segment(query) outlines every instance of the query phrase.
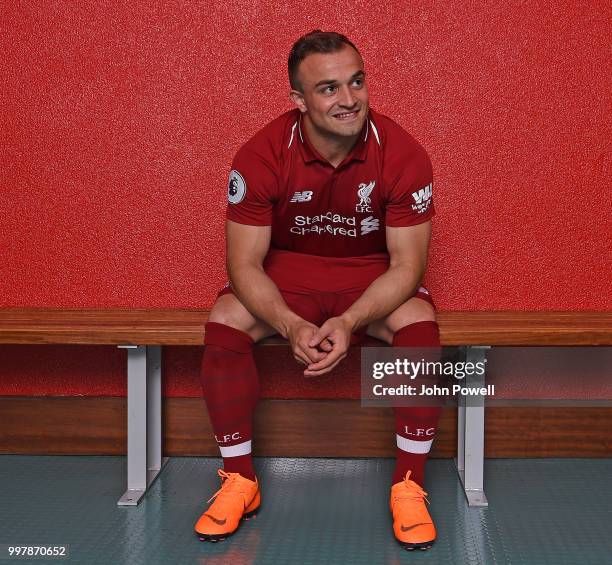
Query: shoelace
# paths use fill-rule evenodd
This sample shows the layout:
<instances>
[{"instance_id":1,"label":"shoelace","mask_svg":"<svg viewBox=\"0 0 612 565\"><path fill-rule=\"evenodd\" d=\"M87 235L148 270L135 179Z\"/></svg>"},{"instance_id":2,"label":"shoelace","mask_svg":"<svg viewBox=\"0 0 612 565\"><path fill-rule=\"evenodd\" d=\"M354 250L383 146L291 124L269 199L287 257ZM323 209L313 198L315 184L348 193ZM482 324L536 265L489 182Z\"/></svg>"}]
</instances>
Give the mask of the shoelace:
<instances>
[{"instance_id":1,"label":"shoelace","mask_svg":"<svg viewBox=\"0 0 612 565\"><path fill-rule=\"evenodd\" d=\"M219 469L218 474L222 479L222 483L221 488L206 502L209 503L213 500L225 490L225 493L231 492L231 486L235 483L235 479L238 474L236 473L226 473L223 469Z\"/></svg>"},{"instance_id":2,"label":"shoelace","mask_svg":"<svg viewBox=\"0 0 612 565\"><path fill-rule=\"evenodd\" d=\"M429 504L430 504L429 500L425 497L429 494L421 488L418 484L413 481L409 482L409 478L411 474L411 471L408 471L404 479L404 483L407 488L410 491L401 495L394 496L394 500L409 499L414 500L423 499Z\"/></svg>"}]
</instances>

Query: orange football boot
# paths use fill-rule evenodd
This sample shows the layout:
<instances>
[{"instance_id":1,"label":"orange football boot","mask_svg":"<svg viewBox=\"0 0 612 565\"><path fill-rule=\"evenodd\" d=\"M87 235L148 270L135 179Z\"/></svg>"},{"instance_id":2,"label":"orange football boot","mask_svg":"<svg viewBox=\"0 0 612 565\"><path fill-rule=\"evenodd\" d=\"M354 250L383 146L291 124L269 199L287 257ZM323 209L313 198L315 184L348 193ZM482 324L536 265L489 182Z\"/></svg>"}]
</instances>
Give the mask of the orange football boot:
<instances>
[{"instance_id":1,"label":"orange football boot","mask_svg":"<svg viewBox=\"0 0 612 565\"><path fill-rule=\"evenodd\" d=\"M254 482L245 478L238 473L228 473L219 468L218 473L222 480L221 488L206 502L216 501L201 515L195 526L195 531L201 541L221 541L236 531L242 518L247 520L256 514L260 505L260 493L257 478Z\"/></svg>"},{"instance_id":2,"label":"orange football boot","mask_svg":"<svg viewBox=\"0 0 612 565\"><path fill-rule=\"evenodd\" d=\"M427 493L415 482L409 479L411 471L408 471L404 480L393 485L391 489L390 507L393 517L393 528L396 539L407 550L421 549L425 550L432 546L436 537L436 530L425 504Z\"/></svg>"}]
</instances>

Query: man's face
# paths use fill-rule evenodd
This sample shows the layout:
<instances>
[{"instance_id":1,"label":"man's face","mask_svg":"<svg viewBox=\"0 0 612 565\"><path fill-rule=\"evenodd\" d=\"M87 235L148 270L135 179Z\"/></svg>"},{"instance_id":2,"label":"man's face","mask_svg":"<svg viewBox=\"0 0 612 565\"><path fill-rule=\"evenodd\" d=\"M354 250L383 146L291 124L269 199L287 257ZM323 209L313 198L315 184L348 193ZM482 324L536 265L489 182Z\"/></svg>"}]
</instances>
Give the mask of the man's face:
<instances>
[{"instance_id":1,"label":"man's face","mask_svg":"<svg viewBox=\"0 0 612 565\"><path fill-rule=\"evenodd\" d=\"M325 54L315 53L309 55L299 64L297 77L302 88L302 92L292 90L291 97L295 103L321 134L326 135L346 137L358 135L366 121L368 106L368 97L363 62L359 54L351 47L347 45L337 52Z\"/></svg>"}]
</instances>

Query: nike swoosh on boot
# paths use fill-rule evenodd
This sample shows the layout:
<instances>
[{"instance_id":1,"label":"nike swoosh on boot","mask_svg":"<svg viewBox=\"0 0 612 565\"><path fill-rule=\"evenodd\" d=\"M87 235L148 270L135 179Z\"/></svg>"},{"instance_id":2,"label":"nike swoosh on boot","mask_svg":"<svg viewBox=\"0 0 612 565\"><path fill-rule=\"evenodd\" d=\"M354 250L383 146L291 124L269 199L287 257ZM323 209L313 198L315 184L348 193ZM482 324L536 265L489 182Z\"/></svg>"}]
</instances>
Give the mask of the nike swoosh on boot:
<instances>
[{"instance_id":1,"label":"nike swoosh on boot","mask_svg":"<svg viewBox=\"0 0 612 565\"><path fill-rule=\"evenodd\" d=\"M419 526L423 525L427 525L427 523L418 523L411 526L405 527L402 523L401 527L401 531L405 532L408 531L409 531Z\"/></svg>"},{"instance_id":2,"label":"nike swoosh on boot","mask_svg":"<svg viewBox=\"0 0 612 565\"><path fill-rule=\"evenodd\" d=\"M211 519L214 523L220 526L224 525L225 524L227 519L222 519L224 520L218 519L208 514L203 514L206 516Z\"/></svg>"}]
</instances>

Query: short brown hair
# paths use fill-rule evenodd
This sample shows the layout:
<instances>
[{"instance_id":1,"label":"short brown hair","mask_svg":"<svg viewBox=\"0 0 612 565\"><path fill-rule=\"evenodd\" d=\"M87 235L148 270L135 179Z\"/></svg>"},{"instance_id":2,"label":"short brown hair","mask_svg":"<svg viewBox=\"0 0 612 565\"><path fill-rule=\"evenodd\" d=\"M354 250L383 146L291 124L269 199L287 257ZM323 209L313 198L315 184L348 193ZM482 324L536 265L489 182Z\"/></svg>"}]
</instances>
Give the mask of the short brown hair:
<instances>
[{"instance_id":1,"label":"short brown hair","mask_svg":"<svg viewBox=\"0 0 612 565\"><path fill-rule=\"evenodd\" d=\"M288 67L289 81L292 88L298 90L302 88L297 79L297 73L299 65L306 56L313 53L333 53L341 50L347 44L359 53L355 45L345 36L335 32L324 32L317 29L299 38L294 44L290 52L288 59Z\"/></svg>"}]
</instances>

